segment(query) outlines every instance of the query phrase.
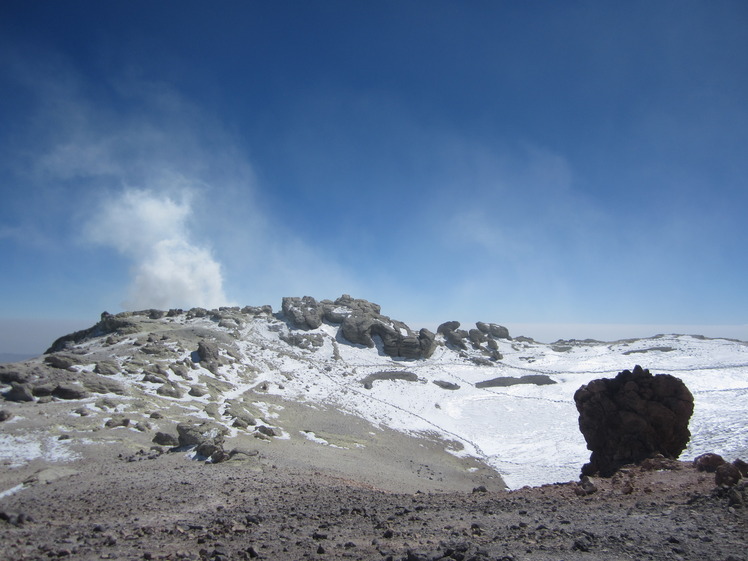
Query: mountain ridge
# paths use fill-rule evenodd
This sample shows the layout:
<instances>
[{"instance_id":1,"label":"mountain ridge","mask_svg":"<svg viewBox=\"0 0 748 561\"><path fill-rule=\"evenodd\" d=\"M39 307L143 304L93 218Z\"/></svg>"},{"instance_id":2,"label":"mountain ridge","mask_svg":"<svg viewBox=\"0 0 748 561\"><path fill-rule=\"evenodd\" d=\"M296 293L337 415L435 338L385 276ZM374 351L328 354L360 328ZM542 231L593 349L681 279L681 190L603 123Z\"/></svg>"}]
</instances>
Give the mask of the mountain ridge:
<instances>
[{"instance_id":1,"label":"mountain ridge","mask_svg":"<svg viewBox=\"0 0 748 561\"><path fill-rule=\"evenodd\" d=\"M278 313L269 306L179 310L145 310L103 315L94 326L58 338L43 356L22 363L0 367L6 397L29 399L30 404L57 406L75 402L77 414L88 423L80 438L115 418L100 402L107 399L115 403L116 414L146 428L145 433L174 432L176 422L198 419L217 423L228 431L228 442L267 438L272 441L308 439L316 430L315 408L362 420L378 430L384 428L413 438L439 442L443 452L462 461L479 461L467 467L501 485L499 476L512 487L573 479L587 458L571 396L578 387L596 377L612 375L632 365L632 357L655 371L682 374L703 406L696 409L694 438L687 453L692 456L707 447L729 455L746 455L748 437L739 419L741 394L748 386L748 344L734 341L678 335L608 342L566 340L544 345L528 337L512 338L504 326L479 322L470 330L460 329L459 322L445 322L433 333L425 329L417 330L381 314L380 306L345 295L335 301L285 297ZM345 441L345 422L338 420L329 441ZM733 429L729 440L714 427L727 422ZM164 410L166 419L155 422L144 413ZM303 427L296 420L300 406L309 420ZM262 425L276 436L259 433ZM340 451L327 445L326 452Z\"/></svg>"}]
</instances>

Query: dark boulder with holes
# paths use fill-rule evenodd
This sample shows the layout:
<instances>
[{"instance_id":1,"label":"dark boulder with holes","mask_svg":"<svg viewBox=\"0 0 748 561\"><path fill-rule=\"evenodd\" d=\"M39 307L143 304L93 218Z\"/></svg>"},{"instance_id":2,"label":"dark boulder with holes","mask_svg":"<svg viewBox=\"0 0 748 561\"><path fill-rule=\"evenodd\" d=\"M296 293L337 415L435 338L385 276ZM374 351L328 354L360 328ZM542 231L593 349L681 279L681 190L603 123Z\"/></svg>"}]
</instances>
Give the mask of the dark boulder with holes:
<instances>
[{"instance_id":1,"label":"dark boulder with holes","mask_svg":"<svg viewBox=\"0 0 748 561\"><path fill-rule=\"evenodd\" d=\"M706 453L694 458L693 463L694 467L699 471L704 471L714 473L718 467L726 463L723 457L715 453Z\"/></svg>"},{"instance_id":2,"label":"dark boulder with holes","mask_svg":"<svg viewBox=\"0 0 748 561\"><path fill-rule=\"evenodd\" d=\"M730 487L736 485L741 480L742 476L740 469L733 464L725 462L725 463L719 466L715 471L715 483L718 487L723 486Z\"/></svg>"},{"instance_id":3,"label":"dark boulder with holes","mask_svg":"<svg viewBox=\"0 0 748 561\"><path fill-rule=\"evenodd\" d=\"M688 424L693 411L693 396L681 380L668 374L654 375L637 365L632 371L625 370L612 379L597 379L582 387L575 393L574 398L579 415L579 427L592 453L589 461L582 469L582 475L611 476L621 467L627 464L637 464L658 454L675 460L686 447L690 437Z\"/></svg>"}]
</instances>

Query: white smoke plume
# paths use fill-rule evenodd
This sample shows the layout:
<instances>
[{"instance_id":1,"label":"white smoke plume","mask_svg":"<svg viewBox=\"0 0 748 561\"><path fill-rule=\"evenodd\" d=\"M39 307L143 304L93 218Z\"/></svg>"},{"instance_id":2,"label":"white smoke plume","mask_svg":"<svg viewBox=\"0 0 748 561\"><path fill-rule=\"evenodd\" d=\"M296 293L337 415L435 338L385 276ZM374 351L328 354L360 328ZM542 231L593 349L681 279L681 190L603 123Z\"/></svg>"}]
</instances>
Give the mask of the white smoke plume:
<instances>
[{"instance_id":1,"label":"white smoke plume","mask_svg":"<svg viewBox=\"0 0 748 561\"><path fill-rule=\"evenodd\" d=\"M176 196L139 189L126 189L120 194L103 202L101 207L87 225L88 238L94 243L113 248L132 261L131 280L128 299L123 304L126 309L194 307L213 308L227 304L220 265L213 257L209 249L195 245L189 239L188 220L191 214L190 195L186 190L177 191Z\"/></svg>"}]
</instances>

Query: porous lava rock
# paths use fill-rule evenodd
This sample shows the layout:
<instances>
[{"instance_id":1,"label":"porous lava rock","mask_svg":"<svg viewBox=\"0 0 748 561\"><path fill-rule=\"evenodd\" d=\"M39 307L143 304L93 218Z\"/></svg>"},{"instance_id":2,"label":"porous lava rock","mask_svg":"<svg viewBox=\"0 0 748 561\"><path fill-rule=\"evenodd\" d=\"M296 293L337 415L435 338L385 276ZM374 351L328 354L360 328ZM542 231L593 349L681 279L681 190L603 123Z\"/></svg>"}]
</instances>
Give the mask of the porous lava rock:
<instances>
[{"instance_id":1,"label":"porous lava rock","mask_svg":"<svg viewBox=\"0 0 748 561\"><path fill-rule=\"evenodd\" d=\"M590 462L582 468L582 475L599 475L609 477L625 464L637 464L658 454L666 458L676 459L685 448L690 438L688 424L693 411L693 396L681 379L665 374L654 375L637 365L632 371L624 370L613 379L597 379L579 388L574 397L579 416L579 427L591 452Z\"/></svg>"},{"instance_id":2,"label":"porous lava rock","mask_svg":"<svg viewBox=\"0 0 748 561\"><path fill-rule=\"evenodd\" d=\"M736 485L741 479L742 475L740 469L733 464L725 462L725 463L719 466L715 471L715 484L718 486L725 486L730 487Z\"/></svg>"},{"instance_id":3,"label":"porous lava rock","mask_svg":"<svg viewBox=\"0 0 748 561\"><path fill-rule=\"evenodd\" d=\"M706 453L694 458L693 463L694 467L699 471L704 471L714 473L718 467L726 463L723 457L715 453Z\"/></svg>"}]
</instances>

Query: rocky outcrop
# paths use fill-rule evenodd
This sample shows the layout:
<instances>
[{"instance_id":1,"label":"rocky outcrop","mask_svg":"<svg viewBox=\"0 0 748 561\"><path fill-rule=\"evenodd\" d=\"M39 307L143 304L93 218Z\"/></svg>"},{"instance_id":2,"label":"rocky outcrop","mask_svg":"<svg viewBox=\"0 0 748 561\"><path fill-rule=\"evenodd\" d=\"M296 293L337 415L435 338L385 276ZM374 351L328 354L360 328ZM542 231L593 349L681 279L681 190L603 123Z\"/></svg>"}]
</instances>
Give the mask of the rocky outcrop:
<instances>
[{"instance_id":1,"label":"rocky outcrop","mask_svg":"<svg viewBox=\"0 0 748 561\"><path fill-rule=\"evenodd\" d=\"M437 333L443 336L448 346L459 351L467 351L469 346L473 349L481 352L485 356L472 358L473 362L482 366L488 365L503 358L498 349L497 338L509 338L508 331L505 327L481 322L476 323L477 329L464 330L460 329L460 321L450 321L441 324L437 329Z\"/></svg>"},{"instance_id":2,"label":"rocky outcrop","mask_svg":"<svg viewBox=\"0 0 748 561\"><path fill-rule=\"evenodd\" d=\"M45 354L49 354L64 350L69 347L84 340L112 333L127 334L134 333L138 331L137 323L130 318L134 315L139 314L139 312L130 312L114 315L104 312L102 312L100 321L92 327L84 330L77 331L59 338L45 351Z\"/></svg>"},{"instance_id":3,"label":"rocky outcrop","mask_svg":"<svg viewBox=\"0 0 748 561\"><path fill-rule=\"evenodd\" d=\"M696 457L693 461L693 465L697 470L715 474L715 484L719 487L731 487L737 484L743 478L748 476L748 464L744 461L738 458L732 463L728 463L721 455L714 453L706 453Z\"/></svg>"},{"instance_id":4,"label":"rocky outcrop","mask_svg":"<svg viewBox=\"0 0 748 561\"><path fill-rule=\"evenodd\" d=\"M8 401L19 402L30 402L35 400L31 390L27 384L23 384L13 381L15 382L11 382L11 389L3 394L4 399Z\"/></svg>"},{"instance_id":5,"label":"rocky outcrop","mask_svg":"<svg viewBox=\"0 0 748 561\"><path fill-rule=\"evenodd\" d=\"M476 327L483 333L489 335L494 338L498 339L502 339L511 340L508 329L506 327L492 323L477 322Z\"/></svg>"},{"instance_id":6,"label":"rocky outcrop","mask_svg":"<svg viewBox=\"0 0 748 561\"><path fill-rule=\"evenodd\" d=\"M179 447L194 447L196 453L199 458L208 460L214 463L221 462L227 460L230 456L223 450L224 438L228 431L225 427L216 423L209 421L204 421L200 423L179 423L177 427Z\"/></svg>"},{"instance_id":7,"label":"rocky outcrop","mask_svg":"<svg viewBox=\"0 0 748 561\"><path fill-rule=\"evenodd\" d=\"M549 385L557 383L547 375L541 374L536 374L534 375L526 375L518 378L512 377L499 377L484 381L478 382L475 385L476 388L504 387L516 385L528 384L529 385Z\"/></svg>"},{"instance_id":8,"label":"rocky outcrop","mask_svg":"<svg viewBox=\"0 0 748 561\"><path fill-rule=\"evenodd\" d=\"M286 318L296 327L300 329L317 329L322 323L324 311L322 307L313 297L305 296L301 298L295 297L284 297L282 300L282 311Z\"/></svg>"},{"instance_id":9,"label":"rocky outcrop","mask_svg":"<svg viewBox=\"0 0 748 561\"><path fill-rule=\"evenodd\" d=\"M67 369L75 365L79 364L79 360L75 357L61 354L52 354L45 357L44 360L45 363L54 368L63 369Z\"/></svg>"},{"instance_id":10,"label":"rocky outcrop","mask_svg":"<svg viewBox=\"0 0 748 561\"><path fill-rule=\"evenodd\" d=\"M163 446L175 447L179 445L179 441L177 437L172 434L165 432L161 431L157 431L155 435L152 440L153 443L158 445Z\"/></svg>"},{"instance_id":11,"label":"rocky outcrop","mask_svg":"<svg viewBox=\"0 0 748 561\"><path fill-rule=\"evenodd\" d=\"M228 432L226 428L211 421L202 421L204 422L184 423L178 423L177 428L179 446L185 447L196 446L206 441L222 442L225 434Z\"/></svg>"},{"instance_id":12,"label":"rocky outcrop","mask_svg":"<svg viewBox=\"0 0 748 561\"><path fill-rule=\"evenodd\" d=\"M574 398L579 415L579 426L591 453L590 462L582 468L582 474L610 476L625 464L638 463L657 454L673 459L678 457L685 448L690 438L688 423L693 411L693 396L681 380L670 375L654 375L637 365L632 371L625 370L612 379L597 379L582 387L575 393Z\"/></svg>"},{"instance_id":13,"label":"rocky outcrop","mask_svg":"<svg viewBox=\"0 0 748 561\"><path fill-rule=\"evenodd\" d=\"M378 372L370 374L361 380L362 383L366 389L372 389L374 382L380 380L394 381L399 380L411 382L418 382L418 376L411 372Z\"/></svg>"},{"instance_id":14,"label":"rocky outcrop","mask_svg":"<svg viewBox=\"0 0 748 561\"><path fill-rule=\"evenodd\" d=\"M285 342L292 346L298 347L307 350L314 350L323 346L324 339L321 333L300 333L292 332L290 333L282 333L278 336Z\"/></svg>"},{"instance_id":15,"label":"rocky outcrop","mask_svg":"<svg viewBox=\"0 0 748 561\"><path fill-rule=\"evenodd\" d=\"M440 380L434 380L433 383L439 387L446 390L450 390L452 391L461 389L459 385L451 382Z\"/></svg>"},{"instance_id":16,"label":"rocky outcrop","mask_svg":"<svg viewBox=\"0 0 748 561\"><path fill-rule=\"evenodd\" d=\"M118 366L115 362L103 360L96 363L94 370L95 373L106 376L112 376L118 374L120 370Z\"/></svg>"},{"instance_id":17,"label":"rocky outcrop","mask_svg":"<svg viewBox=\"0 0 748 561\"><path fill-rule=\"evenodd\" d=\"M284 297L282 303L283 315L291 327L306 330L315 329L322 325L322 321L340 325L339 332L341 337L350 343L362 345L373 349L376 345L374 338L378 337L382 342L382 351L389 356L413 359L428 358L435 350L435 335L425 328L416 333L404 323L382 315L380 306L363 299L355 299L348 295L344 295L334 301L326 300L319 302L308 296L300 297ZM284 338L291 344L299 344L299 340L291 335ZM300 341L307 346L314 346L314 341Z\"/></svg>"},{"instance_id":18,"label":"rocky outcrop","mask_svg":"<svg viewBox=\"0 0 748 561\"><path fill-rule=\"evenodd\" d=\"M85 399L88 395L84 388L76 384L68 383L60 383L52 392L52 396L59 398L57 399L74 400Z\"/></svg>"},{"instance_id":19,"label":"rocky outcrop","mask_svg":"<svg viewBox=\"0 0 748 561\"><path fill-rule=\"evenodd\" d=\"M217 342L205 340L201 340L198 344L198 348L195 354L193 352L193 361L198 362L205 368L215 375L218 374L218 368L222 365L227 364L229 361L221 355L220 349L222 349Z\"/></svg>"}]
</instances>

